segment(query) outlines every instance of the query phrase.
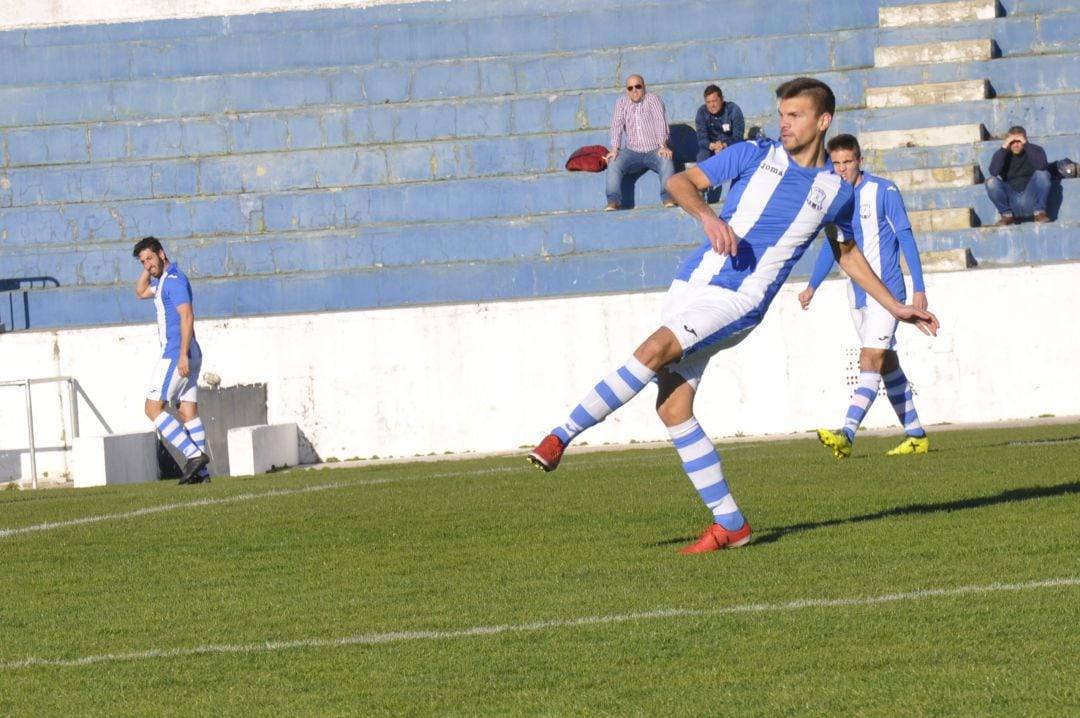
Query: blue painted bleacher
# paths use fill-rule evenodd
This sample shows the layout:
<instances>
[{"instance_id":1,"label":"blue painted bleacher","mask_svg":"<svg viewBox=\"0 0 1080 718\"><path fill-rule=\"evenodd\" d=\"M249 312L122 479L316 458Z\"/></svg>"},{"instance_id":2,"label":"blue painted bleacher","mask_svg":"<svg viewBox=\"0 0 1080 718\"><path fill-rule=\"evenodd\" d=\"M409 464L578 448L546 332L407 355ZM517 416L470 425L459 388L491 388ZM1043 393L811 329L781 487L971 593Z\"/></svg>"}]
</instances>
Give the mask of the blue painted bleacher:
<instances>
[{"instance_id":1,"label":"blue painted bleacher","mask_svg":"<svg viewBox=\"0 0 1080 718\"><path fill-rule=\"evenodd\" d=\"M1045 0L1003 4L1005 17L949 28L878 28L876 3L840 7L786 0L762 13L760 3L736 0L717 24L715 2L680 3L678 12L650 0L554 0L538 11L507 0L478 3L434 3L0 32L0 277L50 277L57 287L14 290L0 304L0 322L18 329L145 321L145 309L130 298L138 268L129 249L140 236L155 234L196 282L200 317L352 309L664 288L685 249L699 242L698 224L678 211L659 209L656 176L648 174L636 184L634 212L603 213L603 174L566 173L562 163L576 146L607 142L607 123L624 74L640 71L667 104L670 121L688 131L705 85L716 80L747 115L748 124L774 125L773 87L795 74L813 74L831 83L840 101L836 130L859 132L981 122L994 137L1019 120L1053 156L1080 156L1080 54L1068 42L1080 33L1080 12ZM983 264L1078 259L1064 239L1080 220L1068 185L1058 222L1044 227L931 233L921 239L924 249L971 247ZM909 108L865 109L866 88L986 77L996 96L984 102ZM874 47L970 38L991 37L1002 55L988 62L874 69ZM996 142L960 146L898 149L872 154L883 170L986 163ZM971 205L983 225L995 218L981 185L957 190L905 191L911 209ZM612 47L609 28L618 26L619 44Z\"/></svg>"}]
</instances>

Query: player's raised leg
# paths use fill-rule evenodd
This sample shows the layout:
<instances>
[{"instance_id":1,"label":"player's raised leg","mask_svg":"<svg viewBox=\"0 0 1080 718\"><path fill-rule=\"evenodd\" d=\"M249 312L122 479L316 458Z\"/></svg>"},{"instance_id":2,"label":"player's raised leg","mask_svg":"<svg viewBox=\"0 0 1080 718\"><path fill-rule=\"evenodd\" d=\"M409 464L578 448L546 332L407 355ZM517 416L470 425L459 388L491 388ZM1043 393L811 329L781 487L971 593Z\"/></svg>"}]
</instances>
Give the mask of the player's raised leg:
<instances>
[{"instance_id":1,"label":"player's raised leg","mask_svg":"<svg viewBox=\"0 0 1080 718\"><path fill-rule=\"evenodd\" d=\"M552 471L556 469L567 445L580 433L600 422L635 396L651 381L656 373L632 355L626 363L607 376L591 389L563 423L553 429L549 435L527 456L529 462L545 471Z\"/></svg>"}]
</instances>

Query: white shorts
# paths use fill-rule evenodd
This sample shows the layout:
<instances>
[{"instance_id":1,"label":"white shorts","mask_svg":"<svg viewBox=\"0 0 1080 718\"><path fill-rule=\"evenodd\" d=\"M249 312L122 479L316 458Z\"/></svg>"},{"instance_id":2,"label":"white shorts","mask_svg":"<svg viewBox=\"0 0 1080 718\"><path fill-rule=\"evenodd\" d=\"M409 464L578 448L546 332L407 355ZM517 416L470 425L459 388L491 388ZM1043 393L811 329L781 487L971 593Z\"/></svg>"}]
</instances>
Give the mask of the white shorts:
<instances>
[{"instance_id":1,"label":"white shorts","mask_svg":"<svg viewBox=\"0 0 1080 718\"><path fill-rule=\"evenodd\" d=\"M181 376L177 369L177 359L162 358L156 365L152 373L146 399L156 401L163 401L177 406L181 402L197 403L197 381L201 371L202 356L189 359L189 373L187 377Z\"/></svg>"},{"instance_id":2,"label":"white shorts","mask_svg":"<svg viewBox=\"0 0 1080 718\"><path fill-rule=\"evenodd\" d=\"M854 326L859 337L861 347L875 349L894 350L896 345L895 336L899 321L872 297L866 296L866 306L861 308L855 308L854 290L850 282L848 282L849 305Z\"/></svg>"},{"instance_id":3,"label":"white shorts","mask_svg":"<svg viewBox=\"0 0 1080 718\"><path fill-rule=\"evenodd\" d=\"M683 358L667 367L668 371L682 377L696 390L709 360L720 351L737 345L761 322L761 313L751 300L735 291L708 284L691 284L682 280L675 280L669 288L661 316L661 324L673 332L683 349Z\"/></svg>"}]
</instances>

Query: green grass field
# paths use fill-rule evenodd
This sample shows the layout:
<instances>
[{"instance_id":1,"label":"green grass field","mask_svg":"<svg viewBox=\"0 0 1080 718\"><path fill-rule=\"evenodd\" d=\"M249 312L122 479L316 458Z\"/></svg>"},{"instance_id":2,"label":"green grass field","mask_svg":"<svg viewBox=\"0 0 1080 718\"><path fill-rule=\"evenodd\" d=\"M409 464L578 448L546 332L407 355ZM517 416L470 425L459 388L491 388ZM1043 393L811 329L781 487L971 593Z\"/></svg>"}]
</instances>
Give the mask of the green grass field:
<instances>
[{"instance_id":1,"label":"green grass field","mask_svg":"<svg viewBox=\"0 0 1080 718\"><path fill-rule=\"evenodd\" d=\"M720 445L730 485L756 532L746 548L687 557L675 554L710 520L671 449L570 450L559 471L546 475L528 466L522 456L290 472L184 488L170 482L116 488L1 492L0 716L296 715L796 716L1080 716L1080 424L1046 424L1021 428L936 431L928 456L885 458L897 437L860 437L851 460L838 462L812 438Z\"/></svg>"}]
</instances>

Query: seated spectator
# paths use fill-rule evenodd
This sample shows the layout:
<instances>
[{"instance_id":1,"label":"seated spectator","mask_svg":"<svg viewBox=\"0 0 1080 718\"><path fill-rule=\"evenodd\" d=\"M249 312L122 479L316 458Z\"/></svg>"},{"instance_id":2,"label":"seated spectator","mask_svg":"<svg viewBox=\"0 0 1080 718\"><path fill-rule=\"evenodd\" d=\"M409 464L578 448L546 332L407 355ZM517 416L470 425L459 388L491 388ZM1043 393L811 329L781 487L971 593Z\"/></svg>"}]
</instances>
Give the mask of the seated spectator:
<instances>
[{"instance_id":1,"label":"seated spectator","mask_svg":"<svg viewBox=\"0 0 1080 718\"><path fill-rule=\"evenodd\" d=\"M1041 146L1028 142L1025 128L1021 126L1011 127L1001 148L995 152L991 160L986 181L986 190L1000 216L995 225L1002 226L1014 224L1020 217L1033 217L1036 222L1043 223L1051 221L1046 210L1051 181L1046 154Z\"/></svg>"},{"instance_id":2,"label":"seated spectator","mask_svg":"<svg viewBox=\"0 0 1080 718\"><path fill-rule=\"evenodd\" d=\"M606 189L608 211L619 210L622 205L622 185L624 175L648 169L659 174L661 199L665 207L677 207L666 190L667 182L674 174L673 152L668 146L669 130L664 103L658 96L647 92L644 79L639 75L632 75L627 79L626 94L617 101L611 123L610 145L612 149L607 156L608 163Z\"/></svg>"},{"instance_id":3,"label":"seated spectator","mask_svg":"<svg viewBox=\"0 0 1080 718\"><path fill-rule=\"evenodd\" d=\"M695 120L698 145L696 160L699 163L724 149L730 145L744 140L744 116L739 106L732 102L725 102L721 89L716 84L709 84L704 91L705 103L698 109Z\"/></svg>"}]
</instances>

